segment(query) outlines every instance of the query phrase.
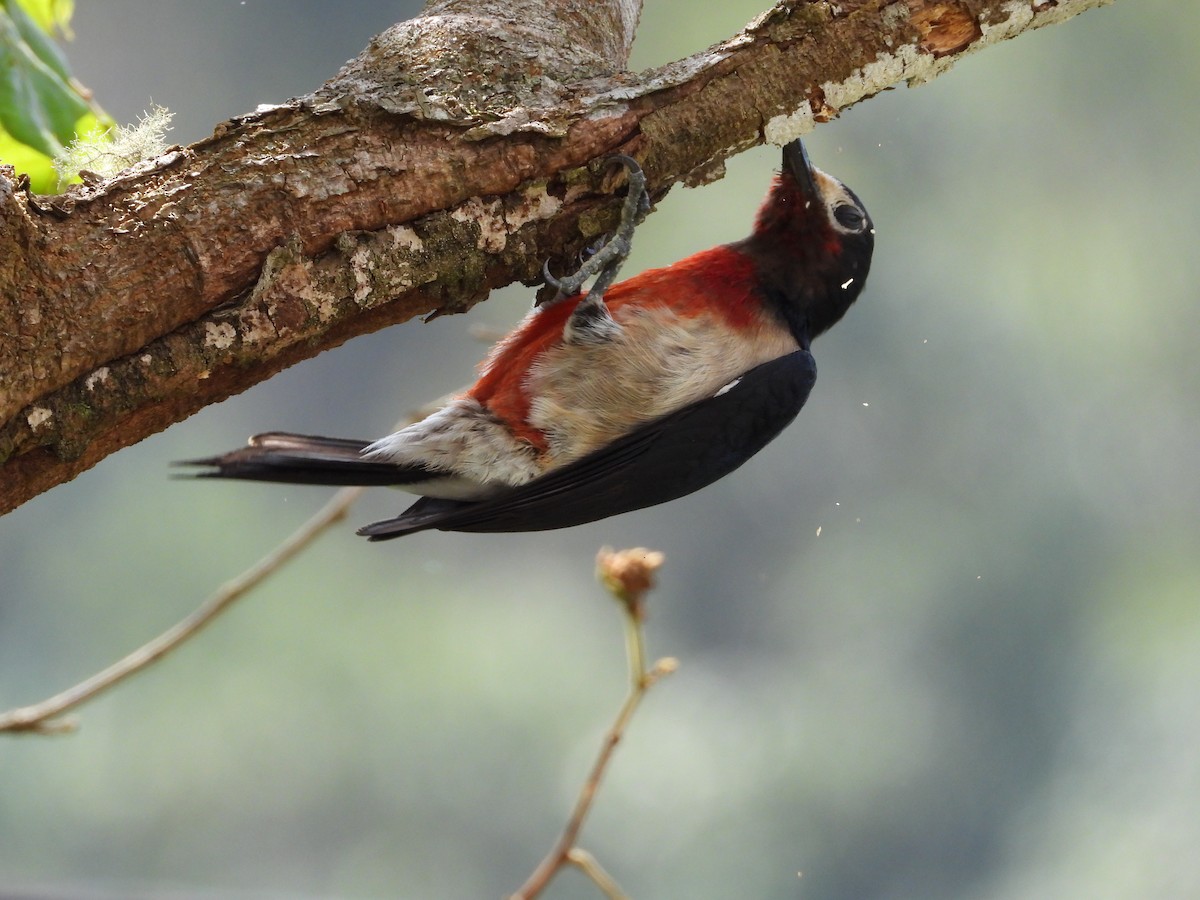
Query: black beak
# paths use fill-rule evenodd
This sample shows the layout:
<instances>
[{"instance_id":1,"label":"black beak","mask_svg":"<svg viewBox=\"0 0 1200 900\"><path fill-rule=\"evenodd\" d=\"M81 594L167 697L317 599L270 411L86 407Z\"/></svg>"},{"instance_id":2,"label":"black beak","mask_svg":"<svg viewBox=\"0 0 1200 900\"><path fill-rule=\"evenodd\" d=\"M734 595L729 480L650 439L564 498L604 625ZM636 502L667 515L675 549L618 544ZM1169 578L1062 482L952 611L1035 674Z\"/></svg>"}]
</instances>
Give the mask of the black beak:
<instances>
[{"instance_id":1,"label":"black beak","mask_svg":"<svg viewBox=\"0 0 1200 900\"><path fill-rule=\"evenodd\" d=\"M783 167L786 172L790 173L805 195L811 199L816 199L819 195L813 172L813 168L805 147L800 139L796 139L783 147Z\"/></svg>"}]
</instances>

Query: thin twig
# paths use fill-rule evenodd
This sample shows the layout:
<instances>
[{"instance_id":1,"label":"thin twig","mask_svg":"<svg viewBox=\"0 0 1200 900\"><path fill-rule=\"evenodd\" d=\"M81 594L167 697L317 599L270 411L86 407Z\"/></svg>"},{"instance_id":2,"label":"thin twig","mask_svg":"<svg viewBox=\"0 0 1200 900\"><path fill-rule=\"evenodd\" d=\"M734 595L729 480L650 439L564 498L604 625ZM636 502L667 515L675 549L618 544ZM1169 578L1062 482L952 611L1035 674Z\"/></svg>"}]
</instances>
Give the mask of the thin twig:
<instances>
[{"instance_id":1,"label":"thin twig","mask_svg":"<svg viewBox=\"0 0 1200 900\"><path fill-rule=\"evenodd\" d=\"M596 884L609 900L630 900L615 881L589 852L576 847L569 851L567 861L574 865L584 872L591 881Z\"/></svg>"},{"instance_id":2,"label":"thin twig","mask_svg":"<svg viewBox=\"0 0 1200 900\"><path fill-rule=\"evenodd\" d=\"M222 586L186 618L116 663L65 691L34 705L17 708L0 715L0 732L58 734L74 730L76 723L74 719L57 719L64 713L85 703L162 658L194 635L227 608L313 542L327 528L344 518L349 509L362 493L362 488L352 487L339 490L327 504L273 551L250 568Z\"/></svg>"},{"instance_id":3,"label":"thin twig","mask_svg":"<svg viewBox=\"0 0 1200 900\"><path fill-rule=\"evenodd\" d=\"M605 547L598 556L599 578L620 602L625 613L626 639L630 676L630 690L607 733L591 770L580 790L570 817L557 841L526 881L508 900L531 900L542 892L557 872L566 864L576 864L610 898L624 897L616 883L600 866L591 855L576 846L577 837L590 810L613 755L642 699L650 688L661 678L676 670L678 663L674 658L659 659L649 670L645 669L643 625L644 615L644 595L652 586L652 573L662 564L663 554L641 548L614 553Z\"/></svg>"}]
</instances>

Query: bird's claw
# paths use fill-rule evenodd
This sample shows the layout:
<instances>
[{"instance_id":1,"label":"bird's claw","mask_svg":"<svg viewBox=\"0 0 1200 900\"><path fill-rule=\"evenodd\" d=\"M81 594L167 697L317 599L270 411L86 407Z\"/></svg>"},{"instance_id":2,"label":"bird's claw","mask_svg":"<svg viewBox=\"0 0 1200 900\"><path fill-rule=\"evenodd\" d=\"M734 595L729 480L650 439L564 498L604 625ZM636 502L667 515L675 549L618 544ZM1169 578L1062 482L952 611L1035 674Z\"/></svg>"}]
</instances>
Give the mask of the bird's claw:
<instances>
[{"instance_id":1,"label":"bird's claw","mask_svg":"<svg viewBox=\"0 0 1200 900\"><path fill-rule=\"evenodd\" d=\"M644 172L636 160L626 154L617 154L607 159L605 165L616 163L628 169L629 188L622 207L620 221L617 228L604 242L594 249L573 275L557 278L550 273L548 260L543 266L542 272L545 283L557 290L556 300L580 293L585 283L592 278L597 278L588 295L596 302L601 302L605 290L614 281L630 251L634 231L649 211L650 205Z\"/></svg>"},{"instance_id":2,"label":"bird's claw","mask_svg":"<svg viewBox=\"0 0 1200 900\"><path fill-rule=\"evenodd\" d=\"M554 288L557 292L560 299L564 295L561 281L551 274L549 267L549 261L548 259L543 263L542 272L544 283Z\"/></svg>"}]
</instances>

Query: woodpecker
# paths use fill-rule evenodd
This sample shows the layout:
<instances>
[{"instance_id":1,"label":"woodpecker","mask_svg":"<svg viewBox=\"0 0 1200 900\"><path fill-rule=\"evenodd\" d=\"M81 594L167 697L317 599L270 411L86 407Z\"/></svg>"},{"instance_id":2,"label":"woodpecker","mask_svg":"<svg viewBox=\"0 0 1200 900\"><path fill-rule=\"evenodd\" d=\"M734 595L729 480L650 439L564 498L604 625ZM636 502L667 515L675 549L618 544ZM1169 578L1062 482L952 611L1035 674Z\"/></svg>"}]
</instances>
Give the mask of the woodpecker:
<instances>
[{"instance_id":1,"label":"woodpecker","mask_svg":"<svg viewBox=\"0 0 1200 900\"><path fill-rule=\"evenodd\" d=\"M865 285L874 245L873 222L852 190L813 166L801 141L785 145L781 163L749 236L614 284L638 223L649 208L643 171L631 157L613 157L629 170L629 186L617 231L571 278L545 275L559 293L551 303L536 307L484 360L477 382L427 418L373 442L276 432L255 435L245 447L220 456L188 461L204 477L328 485L388 485L422 496L399 516L362 527L358 533L379 541L429 529L468 532L538 531L573 526L683 497L732 472L771 441L797 416L816 380L811 342L841 319Z\"/></svg>"}]
</instances>

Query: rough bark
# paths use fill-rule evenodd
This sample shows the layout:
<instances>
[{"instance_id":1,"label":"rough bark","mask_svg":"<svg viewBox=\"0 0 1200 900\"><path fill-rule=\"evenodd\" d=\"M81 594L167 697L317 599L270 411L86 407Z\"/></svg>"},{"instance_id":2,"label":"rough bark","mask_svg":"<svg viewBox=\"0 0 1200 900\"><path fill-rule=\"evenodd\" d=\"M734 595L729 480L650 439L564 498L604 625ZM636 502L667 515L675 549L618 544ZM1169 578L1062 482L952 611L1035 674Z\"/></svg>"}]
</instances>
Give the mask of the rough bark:
<instances>
[{"instance_id":1,"label":"rough bark","mask_svg":"<svg viewBox=\"0 0 1200 900\"><path fill-rule=\"evenodd\" d=\"M355 335L420 315L465 311L496 287L518 280L534 285L545 258L567 259L615 220L611 175L595 163L618 150L639 158L657 197L676 181L695 183L720 177L724 158L765 140L781 144L895 83L929 81L966 53L1111 0L782 0L728 41L666 67L637 74L624 71L641 0L445 0L385 32L316 93L224 123L209 138L58 198L36 197L0 168L0 514L86 469L108 454Z\"/></svg>"}]
</instances>

